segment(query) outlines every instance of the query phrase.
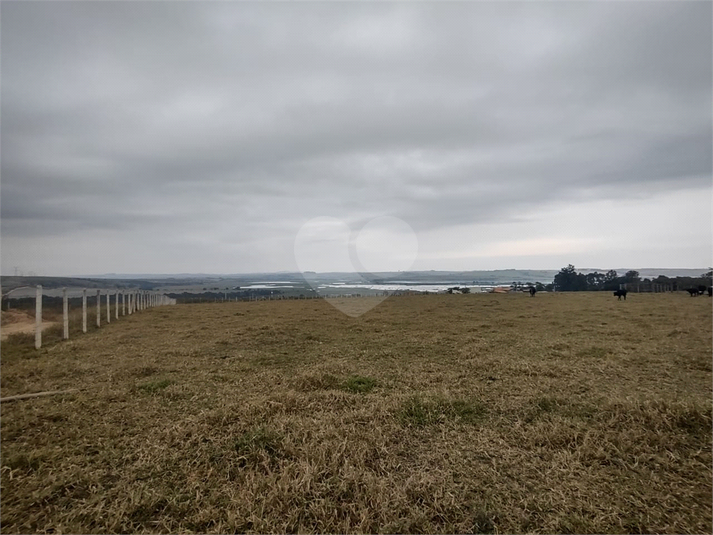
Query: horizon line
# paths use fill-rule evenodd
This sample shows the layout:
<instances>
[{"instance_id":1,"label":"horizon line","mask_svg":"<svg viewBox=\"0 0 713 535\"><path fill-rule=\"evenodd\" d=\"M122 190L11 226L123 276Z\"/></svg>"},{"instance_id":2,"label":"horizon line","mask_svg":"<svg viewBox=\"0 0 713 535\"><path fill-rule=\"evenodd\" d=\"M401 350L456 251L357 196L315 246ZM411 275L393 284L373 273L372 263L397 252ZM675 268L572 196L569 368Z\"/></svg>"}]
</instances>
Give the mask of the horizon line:
<instances>
[{"instance_id":1,"label":"horizon line","mask_svg":"<svg viewBox=\"0 0 713 535\"><path fill-rule=\"evenodd\" d=\"M273 271L253 271L225 273L192 272L164 273L159 272L149 273L113 273L58 275L14 275L0 274L4 278L16 277L27 278L82 278L125 277L151 277L160 276L164 277L197 276L225 277L230 276L265 275L294 274L292 275L307 274L360 274L364 273L377 274L422 273L459 273L513 271L559 271L564 268L500 268L496 269L478 269L460 270L434 269L360 272L356 271L318 271L308 270L302 271L298 270L294 271L285 270ZM574 268L580 271L585 270L590 271L651 270L697 270L710 271L711 267L638 267L634 268L628 267L607 268L595 267Z\"/></svg>"}]
</instances>

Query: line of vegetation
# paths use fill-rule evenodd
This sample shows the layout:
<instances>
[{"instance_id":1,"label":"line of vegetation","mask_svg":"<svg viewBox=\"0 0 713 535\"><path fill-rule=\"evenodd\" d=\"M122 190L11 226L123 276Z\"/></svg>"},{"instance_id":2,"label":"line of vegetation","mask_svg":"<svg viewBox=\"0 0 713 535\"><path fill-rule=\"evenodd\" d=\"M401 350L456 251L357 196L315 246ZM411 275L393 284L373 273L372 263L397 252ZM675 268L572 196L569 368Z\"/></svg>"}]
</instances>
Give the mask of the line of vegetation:
<instances>
[{"instance_id":1,"label":"line of vegetation","mask_svg":"<svg viewBox=\"0 0 713 535\"><path fill-rule=\"evenodd\" d=\"M629 271L620 277L614 269L604 273L595 272L586 274L577 271L574 265L570 264L555 275L553 283L545 288L560 292L565 291L611 291L619 289L623 284L631 288L639 284L649 287L653 284L668 288L674 291L702 286L710 287L713 283L713 269L697 277L669 277L662 275L652 279L648 278L641 278L639 272L634 270Z\"/></svg>"}]
</instances>

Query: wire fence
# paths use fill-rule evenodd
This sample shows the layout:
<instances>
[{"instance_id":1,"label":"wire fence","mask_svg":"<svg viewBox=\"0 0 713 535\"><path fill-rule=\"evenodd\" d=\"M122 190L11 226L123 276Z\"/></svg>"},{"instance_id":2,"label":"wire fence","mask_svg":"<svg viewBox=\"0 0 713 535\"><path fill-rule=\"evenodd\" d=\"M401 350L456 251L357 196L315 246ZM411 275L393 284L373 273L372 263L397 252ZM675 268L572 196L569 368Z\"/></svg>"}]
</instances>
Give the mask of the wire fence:
<instances>
[{"instance_id":1,"label":"wire fence","mask_svg":"<svg viewBox=\"0 0 713 535\"><path fill-rule=\"evenodd\" d=\"M69 299L81 296L82 308L82 332L86 333L90 305L95 309L96 327L100 328L103 320L107 324L112 322L112 317L116 322L121 316L131 315L153 307L172 305L176 305L176 300L158 292L146 290L134 289L128 290L120 289L101 289L91 290L93 295L88 295L88 289L77 290L62 288L62 311L63 339L69 339L70 332L69 327L70 318L69 309ZM39 349L42 345L43 311L43 287L39 284L36 288L35 305L35 348Z\"/></svg>"}]
</instances>

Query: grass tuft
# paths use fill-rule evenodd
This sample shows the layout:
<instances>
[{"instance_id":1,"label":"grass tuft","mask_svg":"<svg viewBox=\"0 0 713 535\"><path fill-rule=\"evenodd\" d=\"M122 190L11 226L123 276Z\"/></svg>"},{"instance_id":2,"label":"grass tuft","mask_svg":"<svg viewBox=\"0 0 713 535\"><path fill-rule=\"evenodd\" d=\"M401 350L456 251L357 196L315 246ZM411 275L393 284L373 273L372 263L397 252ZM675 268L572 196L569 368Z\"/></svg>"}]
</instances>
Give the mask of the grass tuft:
<instances>
[{"instance_id":1,"label":"grass tuft","mask_svg":"<svg viewBox=\"0 0 713 535\"><path fill-rule=\"evenodd\" d=\"M482 511L478 511L473 518L474 522L470 532L477 534L491 534L495 533L495 525L493 522L492 515L486 512Z\"/></svg>"},{"instance_id":2,"label":"grass tuft","mask_svg":"<svg viewBox=\"0 0 713 535\"><path fill-rule=\"evenodd\" d=\"M157 392L166 388L174 382L168 379L164 379L162 380L152 381L138 385L137 389L145 393L152 394L158 393Z\"/></svg>"},{"instance_id":3,"label":"grass tuft","mask_svg":"<svg viewBox=\"0 0 713 535\"><path fill-rule=\"evenodd\" d=\"M376 385L376 381L372 378L361 376L350 376L344 383L344 389L351 392L358 393L366 393L371 391Z\"/></svg>"},{"instance_id":4,"label":"grass tuft","mask_svg":"<svg viewBox=\"0 0 713 535\"><path fill-rule=\"evenodd\" d=\"M440 397L425 400L417 396L413 396L402 403L398 417L402 424L409 426L420 427L452 421L469 424L476 423L482 420L485 416L487 411L485 406L478 401L458 399L451 400Z\"/></svg>"},{"instance_id":5,"label":"grass tuft","mask_svg":"<svg viewBox=\"0 0 713 535\"><path fill-rule=\"evenodd\" d=\"M22 453L10 455L3 458L2 465L3 467L7 467L11 470L17 470L29 473L39 470L42 463L42 456L32 452L28 453Z\"/></svg>"},{"instance_id":6,"label":"grass tuft","mask_svg":"<svg viewBox=\"0 0 713 535\"><path fill-rule=\"evenodd\" d=\"M234 450L238 457L238 466L253 466L265 462L272 463L284 455L283 446L283 439L281 435L264 427L260 427L246 431L238 436L234 442Z\"/></svg>"},{"instance_id":7,"label":"grass tuft","mask_svg":"<svg viewBox=\"0 0 713 535\"><path fill-rule=\"evenodd\" d=\"M294 380L293 383L295 389L302 392L311 392L321 390L328 390L338 388L340 383L338 377L328 373L324 373L320 374L311 374L300 377Z\"/></svg>"}]
</instances>

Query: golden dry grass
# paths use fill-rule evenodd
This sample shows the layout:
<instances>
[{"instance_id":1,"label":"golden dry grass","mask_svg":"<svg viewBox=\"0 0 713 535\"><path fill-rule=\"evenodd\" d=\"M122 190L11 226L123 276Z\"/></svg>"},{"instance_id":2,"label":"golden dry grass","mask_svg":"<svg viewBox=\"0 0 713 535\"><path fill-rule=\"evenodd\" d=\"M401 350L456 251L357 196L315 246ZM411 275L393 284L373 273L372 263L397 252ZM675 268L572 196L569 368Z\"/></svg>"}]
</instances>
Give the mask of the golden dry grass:
<instances>
[{"instance_id":1,"label":"golden dry grass","mask_svg":"<svg viewBox=\"0 0 713 535\"><path fill-rule=\"evenodd\" d=\"M147 310L70 339L34 351L31 337L13 337L2 346L2 396L79 387L81 392L2 404L1 532L181 532L426 532L711 533L711 300L673 294L640 294L620 303L607 293L414 296L391 298L361 317L350 319L322 300L183 305Z\"/></svg>"}]
</instances>

